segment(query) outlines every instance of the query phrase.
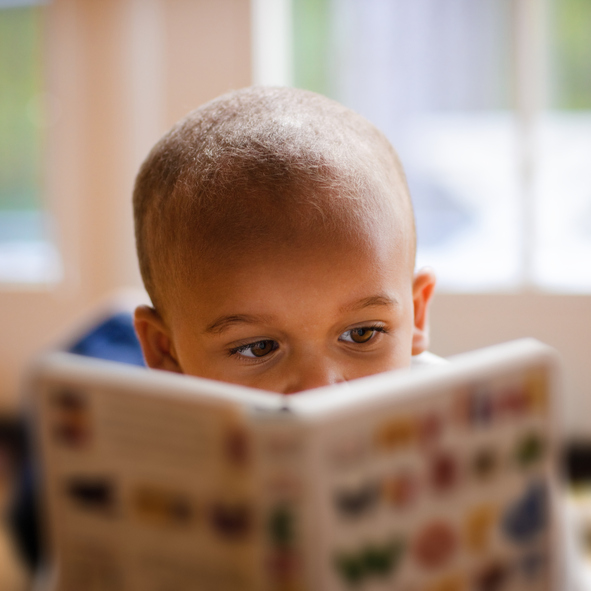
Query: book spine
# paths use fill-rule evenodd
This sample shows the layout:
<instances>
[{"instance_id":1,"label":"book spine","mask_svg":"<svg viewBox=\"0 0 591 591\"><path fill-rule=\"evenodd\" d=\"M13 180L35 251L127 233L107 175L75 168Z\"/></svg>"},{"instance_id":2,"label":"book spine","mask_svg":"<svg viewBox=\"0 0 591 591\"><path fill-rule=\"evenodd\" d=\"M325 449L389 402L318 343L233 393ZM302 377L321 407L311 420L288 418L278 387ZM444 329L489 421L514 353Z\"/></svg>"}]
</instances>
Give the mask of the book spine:
<instances>
[{"instance_id":1,"label":"book spine","mask_svg":"<svg viewBox=\"0 0 591 591\"><path fill-rule=\"evenodd\" d=\"M311 566L309 557L312 540L310 534L310 488L307 482L307 468L309 457L307 430L305 423L290 415L276 416L258 419L255 430L256 462L255 479L257 483L260 533L261 537L259 564L261 571L261 590L266 591L277 591L285 589L297 591L313 588Z\"/></svg>"}]
</instances>

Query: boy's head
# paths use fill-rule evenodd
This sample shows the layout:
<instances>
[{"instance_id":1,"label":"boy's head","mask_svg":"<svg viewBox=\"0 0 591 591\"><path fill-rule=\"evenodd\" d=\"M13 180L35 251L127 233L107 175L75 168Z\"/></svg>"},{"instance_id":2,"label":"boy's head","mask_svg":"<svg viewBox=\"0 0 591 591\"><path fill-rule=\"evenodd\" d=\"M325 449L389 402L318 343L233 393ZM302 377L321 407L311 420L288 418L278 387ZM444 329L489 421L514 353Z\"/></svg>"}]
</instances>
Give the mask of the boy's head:
<instances>
[{"instance_id":1,"label":"boy's head","mask_svg":"<svg viewBox=\"0 0 591 591\"><path fill-rule=\"evenodd\" d=\"M249 88L223 96L190 113L157 143L139 171L134 196L136 235L141 272L155 308L138 308L135 324L149 366L283 392L292 392L410 365L410 357L426 348L426 315L435 280L428 271L414 275L415 235L412 208L401 164L387 139L365 119L333 101L310 92L284 88Z\"/></svg>"}]
</instances>

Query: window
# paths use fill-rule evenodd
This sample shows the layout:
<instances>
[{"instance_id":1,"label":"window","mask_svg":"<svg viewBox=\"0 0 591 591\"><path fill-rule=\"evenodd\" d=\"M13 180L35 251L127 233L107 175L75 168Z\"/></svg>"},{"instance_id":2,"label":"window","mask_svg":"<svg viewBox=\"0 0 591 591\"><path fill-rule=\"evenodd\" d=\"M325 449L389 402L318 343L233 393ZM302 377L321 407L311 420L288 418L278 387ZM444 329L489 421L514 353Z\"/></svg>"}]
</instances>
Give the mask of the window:
<instances>
[{"instance_id":1,"label":"window","mask_svg":"<svg viewBox=\"0 0 591 591\"><path fill-rule=\"evenodd\" d=\"M50 241L51 233L50 220L43 201L43 152L48 119L44 91L42 57L42 7L0 1L0 283L35 284L56 281L61 276L59 256Z\"/></svg>"},{"instance_id":2,"label":"window","mask_svg":"<svg viewBox=\"0 0 591 591\"><path fill-rule=\"evenodd\" d=\"M441 289L452 291L508 291L525 288L585 293L591 291L591 106L591 4L586 0L412 0L292 0L294 85L324 93L359 111L386 133L403 159L415 205L419 243L418 265L429 264L436 268Z\"/></svg>"},{"instance_id":3,"label":"window","mask_svg":"<svg viewBox=\"0 0 591 591\"><path fill-rule=\"evenodd\" d=\"M548 81L544 107L540 114L534 194L537 200L537 230L539 234L539 243L534 262L535 277L544 287L591 291L591 13L591 3L584 0L554 0L545 4L547 25L546 30L545 61Z\"/></svg>"}]
</instances>

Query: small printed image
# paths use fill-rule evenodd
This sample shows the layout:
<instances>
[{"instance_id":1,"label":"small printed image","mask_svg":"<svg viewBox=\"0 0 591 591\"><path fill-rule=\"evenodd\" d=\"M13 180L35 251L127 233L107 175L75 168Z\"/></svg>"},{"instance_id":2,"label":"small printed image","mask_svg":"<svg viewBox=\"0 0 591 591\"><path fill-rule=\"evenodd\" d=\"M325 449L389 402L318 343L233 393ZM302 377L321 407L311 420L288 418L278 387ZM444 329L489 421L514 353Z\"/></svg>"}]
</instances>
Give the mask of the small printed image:
<instances>
[{"instance_id":1,"label":"small printed image","mask_svg":"<svg viewBox=\"0 0 591 591\"><path fill-rule=\"evenodd\" d=\"M535 540L540 533L545 529L549 518L547 492L545 484L539 480L531 483L522 496L507 509L502 521L503 527L503 531L508 539L517 544L528 544Z\"/></svg>"},{"instance_id":2,"label":"small printed image","mask_svg":"<svg viewBox=\"0 0 591 591\"><path fill-rule=\"evenodd\" d=\"M447 574L437 579L432 583L425 587L425 591L468 591L467 583L464 577L460 574L456 573Z\"/></svg>"},{"instance_id":3,"label":"small printed image","mask_svg":"<svg viewBox=\"0 0 591 591\"><path fill-rule=\"evenodd\" d=\"M545 413L548 409L548 388L547 377L542 369L538 369L536 370L532 370L528 376L527 381L525 394L528 401L528 406L532 412Z\"/></svg>"},{"instance_id":4,"label":"small printed image","mask_svg":"<svg viewBox=\"0 0 591 591\"><path fill-rule=\"evenodd\" d=\"M412 554L416 562L423 568L430 570L441 568L454 556L457 550L459 541L455 528L445 521L441 520L434 520L421 528L418 533L412 547Z\"/></svg>"},{"instance_id":5,"label":"small printed image","mask_svg":"<svg viewBox=\"0 0 591 591\"><path fill-rule=\"evenodd\" d=\"M186 494L173 491L154 485L140 485L134 490L131 501L134 514L143 523L159 526L187 525L195 521L196 515L196 509L195 505Z\"/></svg>"},{"instance_id":6,"label":"small printed image","mask_svg":"<svg viewBox=\"0 0 591 591\"><path fill-rule=\"evenodd\" d=\"M268 521L268 534L271 545L275 547L287 548L293 546L296 538L295 525L295 516L292 507L287 504L279 504L271 510Z\"/></svg>"},{"instance_id":7,"label":"small printed image","mask_svg":"<svg viewBox=\"0 0 591 591\"><path fill-rule=\"evenodd\" d=\"M338 553L335 559L335 568L342 579L349 585L359 585L366 576L365 567L361 553Z\"/></svg>"},{"instance_id":8,"label":"small printed image","mask_svg":"<svg viewBox=\"0 0 591 591\"><path fill-rule=\"evenodd\" d=\"M72 502L80 509L105 516L114 517L117 511L117 505L115 491L115 483L112 478L103 476L74 476L68 478L65 483L64 491L69 500Z\"/></svg>"},{"instance_id":9,"label":"small printed image","mask_svg":"<svg viewBox=\"0 0 591 591\"><path fill-rule=\"evenodd\" d=\"M271 509L267 522L267 534L271 550L270 550L267 561L267 569L277 589L304 589L301 585L302 563L300 555L296 547L297 529L296 515L292 506L286 503L280 503Z\"/></svg>"},{"instance_id":10,"label":"small printed image","mask_svg":"<svg viewBox=\"0 0 591 591\"><path fill-rule=\"evenodd\" d=\"M217 536L229 541L241 541L246 539L251 535L254 525L253 510L250 502L242 501L229 501L219 500L212 503L208 512L209 522L214 532Z\"/></svg>"},{"instance_id":11,"label":"small printed image","mask_svg":"<svg viewBox=\"0 0 591 591\"><path fill-rule=\"evenodd\" d=\"M511 566L500 561L492 561L478 571L475 577L474 586L476 591L500 591L505 588L509 582L511 575Z\"/></svg>"},{"instance_id":12,"label":"small printed image","mask_svg":"<svg viewBox=\"0 0 591 591\"><path fill-rule=\"evenodd\" d=\"M369 455L369 446L367 438L360 436L350 436L340 441L331 448L329 455L331 465L339 469L346 469L354 467L366 461Z\"/></svg>"},{"instance_id":13,"label":"small printed image","mask_svg":"<svg viewBox=\"0 0 591 591\"><path fill-rule=\"evenodd\" d=\"M382 543L369 544L361 547L356 551L344 552L337 552L334 561L334 567L341 578L349 585L357 585L369 578L384 578L394 575L401 563L406 547L403 538L395 538Z\"/></svg>"},{"instance_id":14,"label":"small printed image","mask_svg":"<svg viewBox=\"0 0 591 591\"><path fill-rule=\"evenodd\" d=\"M536 464L543 459L546 448L545 438L537 432L531 432L527 433L518 440L515 451L515 460L518 466L522 468L528 468Z\"/></svg>"},{"instance_id":15,"label":"small printed image","mask_svg":"<svg viewBox=\"0 0 591 591\"><path fill-rule=\"evenodd\" d=\"M469 414L471 425L476 426L483 427L491 425L494 417L494 401L492 393L487 387L476 387L471 395L469 403Z\"/></svg>"},{"instance_id":16,"label":"small printed image","mask_svg":"<svg viewBox=\"0 0 591 591\"><path fill-rule=\"evenodd\" d=\"M408 417L398 417L390 420L382 424L376 431L374 439L375 444L378 449L391 452L395 450L404 448L415 442L418 434L417 425L417 421Z\"/></svg>"},{"instance_id":17,"label":"small printed image","mask_svg":"<svg viewBox=\"0 0 591 591\"><path fill-rule=\"evenodd\" d=\"M63 390L54 394L51 399L53 419L52 424L52 433L55 440L68 447L79 448L87 446L91 438L91 421L90 412L87 399L82 392L71 390Z\"/></svg>"},{"instance_id":18,"label":"small printed image","mask_svg":"<svg viewBox=\"0 0 591 591\"><path fill-rule=\"evenodd\" d=\"M366 572L371 575L382 578L390 574L397 569L401 561L405 547L404 542L400 539L395 539L383 544L378 544L368 545L363 548L361 554L363 563L364 563Z\"/></svg>"},{"instance_id":19,"label":"small printed image","mask_svg":"<svg viewBox=\"0 0 591 591\"><path fill-rule=\"evenodd\" d=\"M274 584L274 589L297 590L303 589L300 581L302 569L302 563L299 554L294 550L290 548L274 548L270 553L267 563L267 570Z\"/></svg>"},{"instance_id":20,"label":"small printed image","mask_svg":"<svg viewBox=\"0 0 591 591\"><path fill-rule=\"evenodd\" d=\"M379 498L379 487L375 482L367 481L359 485L355 486L343 487L334 492L334 503L340 515L350 518L355 518L366 514L374 508Z\"/></svg>"},{"instance_id":21,"label":"small printed image","mask_svg":"<svg viewBox=\"0 0 591 591\"><path fill-rule=\"evenodd\" d=\"M499 455L497 450L491 446L483 446L476 451L471 461L471 472L477 481L484 481L488 482L498 471L500 463Z\"/></svg>"},{"instance_id":22,"label":"small printed image","mask_svg":"<svg viewBox=\"0 0 591 591\"><path fill-rule=\"evenodd\" d=\"M472 389L457 393L454 407L456 419L464 426L479 427L487 427L496 422L511 418L518 418L533 412L541 410L544 405L542 394L536 394L538 387L529 385L514 385L495 392L488 386L481 386L475 385ZM542 379L541 388L545 388Z\"/></svg>"},{"instance_id":23,"label":"small printed image","mask_svg":"<svg viewBox=\"0 0 591 591\"><path fill-rule=\"evenodd\" d=\"M444 431L444 423L443 419L439 414L433 413L428 413L419 420L418 429L420 443L426 446L432 446L438 443Z\"/></svg>"},{"instance_id":24,"label":"small printed image","mask_svg":"<svg viewBox=\"0 0 591 591\"><path fill-rule=\"evenodd\" d=\"M385 501L388 505L397 509L408 509L416 502L419 496L420 488L419 478L415 472L409 468L403 468L397 473L386 477L382 483L382 495Z\"/></svg>"},{"instance_id":25,"label":"small printed image","mask_svg":"<svg viewBox=\"0 0 591 591\"><path fill-rule=\"evenodd\" d=\"M224 440L225 450L225 455L231 464L239 467L248 465L251 453L251 443L249 435L246 429L237 425L235 425L227 429Z\"/></svg>"},{"instance_id":26,"label":"small printed image","mask_svg":"<svg viewBox=\"0 0 591 591\"><path fill-rule=\"evenodd\" d=\"M540 550L536 550L528 553L523 556L518 565L522 574L527 581L535 580L545 576L547 574L548 558L546 553Z\"/></svg>"},{"instance_id":27,"label":"small printed image","mask_svg":"<svg viewBox=\"0 0 591 591\"><path fill-rule=\"evenodd\" d=\"M473 508L467 512L464 524L464 535L467 548L474 553L480 554L488 550L490 543L492 531L497 523L498 515L498 510L496 506L489 504L483 504Z\"/></svg>"},{"instance_id":28,"label":"small printed image","mask_svg":"<svg viewBox=\"0 0 591 591\"><path fill-rule=\"evenodd\" d=\"M458 484L461 474L459 460L455 454L449 451L439 451L433 455L430 459L429 476L431 485L434 491L439 494L449 492Z\"/></svg>"},{"instance_id":29,"label":"small printed image","mask_svg":"<svg viewBox=\"0 0 591 591\"><path fill-rule=\"evenodd\" d=\"M525 415L529 409L529 405L527 395L523 388L514 387L504 390L497 396L496 405L496 411L499 416L506 417L517 417Z\"/></svg>"}]
</instances>

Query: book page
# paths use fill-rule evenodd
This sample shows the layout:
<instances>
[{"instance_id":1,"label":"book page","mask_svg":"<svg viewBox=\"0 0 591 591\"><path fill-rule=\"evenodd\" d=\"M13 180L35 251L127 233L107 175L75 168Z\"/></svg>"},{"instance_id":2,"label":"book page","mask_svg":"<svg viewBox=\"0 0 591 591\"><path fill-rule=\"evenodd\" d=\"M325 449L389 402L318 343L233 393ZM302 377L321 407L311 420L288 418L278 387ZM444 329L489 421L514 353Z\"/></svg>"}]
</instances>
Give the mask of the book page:
<instances>
[{"instance_id":1,"label":"book page","mask_svg":"<svg viewBox=\"0 0 591 591\"><path fill-rule=\"evenodd\" d=\"M39 399L44 454L43 463L45 491L50 517L49 528L53 558L56 565L59 591L140 590L151 591L197 589L260 589L260 545L256 514L257 500L253 477L252 440L248 418L240 407L227 401L200 400L173 396L148 396L130 389L70 384L58 381L45 384Z\"/></svg>"},{"instance_id":2,"label":"book page","mask_svg":"<svg viewBox=\"0 0 591 591\"><path fill-rule=\"evenodd\" d=\"M307 560L314 562L318 579L315 588L331 591L352 589L418 591L553 590L556 560L550 498L555 451L554 422L550 406L548 369L540 364L517 370L497 371L495 376L412 391L412 396L397 395L343 412L324 414L311 434L314 462L309 468L315 491L316 543Z\"/></svg>"}]
</instances>

